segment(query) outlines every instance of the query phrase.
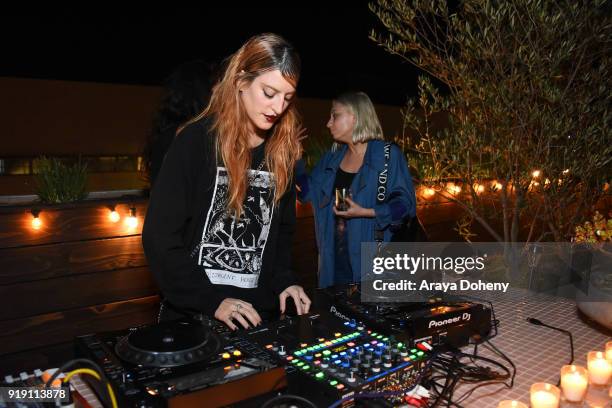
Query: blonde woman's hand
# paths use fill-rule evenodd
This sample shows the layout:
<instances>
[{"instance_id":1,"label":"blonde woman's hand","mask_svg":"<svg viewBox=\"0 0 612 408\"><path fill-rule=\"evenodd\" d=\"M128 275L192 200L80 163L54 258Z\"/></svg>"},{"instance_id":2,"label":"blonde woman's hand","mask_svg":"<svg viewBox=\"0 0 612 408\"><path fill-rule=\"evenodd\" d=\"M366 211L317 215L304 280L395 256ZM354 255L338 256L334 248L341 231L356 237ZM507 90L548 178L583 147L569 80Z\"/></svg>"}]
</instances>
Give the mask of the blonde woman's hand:
<instances>
[{"instance_id":1,"label":"blonde woman's hand","mask_svg":"<svg viewBox=\"0 0 612 408\"><path fill-rule=\"evenodd\" d=\"M371 218L375 217L375 213L374 209L361 207L360 205L353 201L350 197L346 197L345 199L349 206L346 211L339 211L334 205L333 210L336 215L343 218Z\"/></svg>"},{"instance_id":2,"label":"blonde woman's hand","mask_svg":"<svg viewBox=\"0 0 612 408\"><path fill-rule=\"evenodd\" d=\"M294 301L298 315L307 314L310 308L311 301L304 291L302 287L298 285L293 285L286 288L279 296L280 304L280 308L281 314L284 314L286 309L286 302L287 298L291 297Z\"/></svg>"},{"instance_id":3,"label":"blonde woman's hand","mask_svg":"<svg viewBox=\"0 0 612 408\"><path fill-rule=\"evenodd\" d=\"M261 324L262 320L258 313L250 303L239 299L229 298L225 298L219 305L215 313L214 317L227 325L232 330L239 329L234 322L235 320L246 329Z\"/></svg>"}]
</instances>

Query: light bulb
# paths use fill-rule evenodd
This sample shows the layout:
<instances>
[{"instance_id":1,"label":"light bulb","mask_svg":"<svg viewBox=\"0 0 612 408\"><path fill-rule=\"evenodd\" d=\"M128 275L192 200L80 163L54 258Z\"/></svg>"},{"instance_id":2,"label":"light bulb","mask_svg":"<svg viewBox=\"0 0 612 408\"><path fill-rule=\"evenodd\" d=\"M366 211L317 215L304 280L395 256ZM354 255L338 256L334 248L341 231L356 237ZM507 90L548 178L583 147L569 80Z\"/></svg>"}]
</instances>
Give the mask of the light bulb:
<instances>
[{"instance_id":1,"label":"light bulb","mask_svg":"<svg viewBox=\"0 0 612 408\"><path fill-rule=\"evenodd\" d=\"M38 230L41 228L42 224L42 222L38 216L39 215L37 215L33 217L31 224L33 229Z\"/></svg>"},{"instance_id":2,"label":"light bulb","mask_svg":"<svg viewBox=\"0 0 612 408\"><path fill-rule=\"evenodd\" d=\"M136 208L131 206L130 211L130 215L126 218L126 222L127 226L131 229L136 229L138 225L138 220L136 216Z\"/></svg>"},{"instance_id":3,"label":"light bulb","mask_svg":"<svg viewBox=\"0 0 612 408\"><path fill-rule=\"evenodd\" d=\"M478 194L480 194L484 192L485 188L484 186L478 183L475 183L473 186L474 191Z\"/></svg>"},{"instance_id":4,"label":"light bulb","mask_svg":"<svg viewBox=\"0 0 612 408\"><path fill-rule=\"evenodd\" d=\"M120 220L120 216L117 211L113 209L109 214L109 218L111 222L115 223L119 221Z\"/></svg>"},{"instance_id":5,"label":"light bulb","mask_svg":"<svg viewBox=\"0 0 612 408\"><path fill-rule=\"evenodd\" d=\"M435 190L431 188L425 188L423 192L423 195L427 198L429 198L435 195Z\"/></svg>"},{"instance_id":6,"label":"light bulb","mask_svg":"<svg viewBox=\"0 0 612 408\"><path fill-rule=\"evenodd\" d=\"M450 193L454 195L459 194L457 193L461 192L461 187L452 182L450 182L446 184L446 190Z\"/></svg>"}]
</instances>

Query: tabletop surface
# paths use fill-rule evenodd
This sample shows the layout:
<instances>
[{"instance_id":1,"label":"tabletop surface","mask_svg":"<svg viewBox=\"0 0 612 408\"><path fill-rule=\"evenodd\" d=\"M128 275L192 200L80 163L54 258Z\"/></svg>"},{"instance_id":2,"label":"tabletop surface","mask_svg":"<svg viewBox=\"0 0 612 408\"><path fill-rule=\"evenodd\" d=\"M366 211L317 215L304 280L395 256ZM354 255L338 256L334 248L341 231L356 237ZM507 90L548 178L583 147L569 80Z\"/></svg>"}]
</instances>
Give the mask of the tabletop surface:
<instances>
[{"instance_id":1,"label":"tabletop surface","mask_svg":"<svg viewBox=\"0 0 612 408\"><path fill-rule=\"evenodd\" d=\"M574 345L574 364L586 367L586 356L589 351L598 350L605 351L605 345L611 338L585 323L580 317L574 300L531 293L514 291L510 294L478 295L493 303L495 315L499 321L498 335L491 339L491 343L510 358L517 368L514 386L510 389L500 384L490 385L479 388L460 405L464 407L495 408L501 400L518 400L529 405L529 389L534 382L545 382L557 384L561 367L568 364L571 356L569 339L567 335L549 328L531 324L525 319L533 317L548 325L567 330L572 333ZM607 389L589 389L589 400L605 398L602 407L612 407L612 403L607 396ZM484 345L478 347L478 354L509 365L489 348ZM456 399L472 388L472 384L460 384L455 393ZM578 407L575 405L561 404L561 407ZM468 346L462 351L471 352L473 348ZM591 406L585 403L584 407Z\"/></svg>"}]
</instances>

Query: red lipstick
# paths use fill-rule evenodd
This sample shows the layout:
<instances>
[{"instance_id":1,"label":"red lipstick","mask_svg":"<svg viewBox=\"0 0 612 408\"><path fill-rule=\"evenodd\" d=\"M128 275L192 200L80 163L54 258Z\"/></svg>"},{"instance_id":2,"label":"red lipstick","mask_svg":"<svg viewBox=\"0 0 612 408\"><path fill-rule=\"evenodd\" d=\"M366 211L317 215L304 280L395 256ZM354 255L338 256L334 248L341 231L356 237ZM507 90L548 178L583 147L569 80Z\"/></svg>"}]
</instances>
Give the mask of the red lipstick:
<instances>
[{"instance_id":1,"label":"red lipstick","mask_svg":"<svg viewBox=\"0 0 612 408\"><path fill-rule=\"evenodd\" d=\"M278 116L276 115L268 115L264 114L264 116L269 123L273 123L277 120Z\"/></svg>"}]
</instances>

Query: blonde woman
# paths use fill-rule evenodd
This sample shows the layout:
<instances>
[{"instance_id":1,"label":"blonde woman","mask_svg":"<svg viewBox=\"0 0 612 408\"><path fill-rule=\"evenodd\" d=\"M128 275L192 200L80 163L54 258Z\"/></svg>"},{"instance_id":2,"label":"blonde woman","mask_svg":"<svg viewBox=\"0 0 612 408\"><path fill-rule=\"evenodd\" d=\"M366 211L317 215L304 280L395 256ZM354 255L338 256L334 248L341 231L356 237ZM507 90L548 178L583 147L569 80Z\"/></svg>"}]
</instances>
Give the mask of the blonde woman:
<instances>
[{"instance_id":1,"label":"blonde woman","mask_svg":"<svg viewBox=\"0 0 612 408\"><path fill-rule=\"evenodd\" d=\"M322 157L308 177L302 161L298 162L297 170L298 198L303 202L311 201L315 217L316 235L319 254L319 287L325 287L361 281L361 242L375 242L377 230L386 243L390 240L394 226L399 226L409 217L414 217L416 209L416 198L406 159L400 149L394 145L389 145L389 157L386 172L386 196L384 202L378 203L379 176L385 168L385 143L380 123L370 98L364 92L350 92L341 95L333 100L330 118L327 124L334 141L332 149ZM346 200L346 208L336 208L335 189L351 191Z\"/></svg>"},{"instance_id":2,"label":"blonde woman","mask_svg":"<svg viewBox=\"0 0 612 408\"><path fill-rule=\"evenodd\" d=\"M262 34L250 38L228 61L225 73L214 87L208 107L180 130L167 154L157 181L152 191L142 236L144 249L151 269L164 297L160 314L160 321L188 316L199 318L201 314L215 317L232 329L253 327L285 310L287 298L293 298L299 315L308 312L311 301L297 284L290 268L291 242L295 224L295 193L292 170L300 153L297 132L299 121L294 102L300 71L300 59L294 48L277 34Z\"/></svg>"}]
</instances>

